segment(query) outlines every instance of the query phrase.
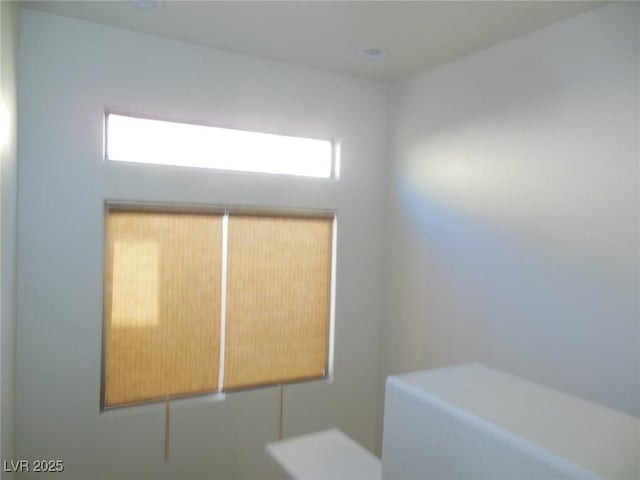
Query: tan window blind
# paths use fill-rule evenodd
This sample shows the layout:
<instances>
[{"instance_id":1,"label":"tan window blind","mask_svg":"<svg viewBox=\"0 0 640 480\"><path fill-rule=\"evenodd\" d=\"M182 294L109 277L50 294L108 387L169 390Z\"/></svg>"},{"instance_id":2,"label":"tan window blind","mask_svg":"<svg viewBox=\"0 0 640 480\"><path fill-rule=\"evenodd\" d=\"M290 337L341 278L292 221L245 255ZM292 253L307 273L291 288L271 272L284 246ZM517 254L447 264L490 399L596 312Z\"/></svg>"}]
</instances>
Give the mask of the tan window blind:
<instances>
[{"instance_id":1,"label":"tan window blind","mask_svg":"<svg viewBox=\"0 0 640 480\"><path fill-rule=\"evenodd\" d=\"M226 346L224 388L229 389L325 376L327 364L332 220L327 218L281 218L250 216L231 216L229 220Z\"/></svg>"},{"instance_id":2,"label":"tan window blind","mask_svg":"<svg viewBox=\"0 0 640 480\"><path fill-rule=\"evenodd\" d=\"M107 217L105 276L105 325L104 406L113 406L216 390L218 382L220 316L221 251L221 216L165 213L110 211Z\"/></svg>"},{"instance_id":3,"label":"tan window blind","mask_svg":"<svg viewBox=\"0 0 640 480\"><path fill-rule=\"evenodd\" d=\"M110 407L201 393L244 388L324 377L327 373L329 337L333 219L325 216L311 218L233 213L217 214L174 213L120 210L108 209L106 224L105 285L105 316L103 406Z\"/></svg>"}]
</instances>

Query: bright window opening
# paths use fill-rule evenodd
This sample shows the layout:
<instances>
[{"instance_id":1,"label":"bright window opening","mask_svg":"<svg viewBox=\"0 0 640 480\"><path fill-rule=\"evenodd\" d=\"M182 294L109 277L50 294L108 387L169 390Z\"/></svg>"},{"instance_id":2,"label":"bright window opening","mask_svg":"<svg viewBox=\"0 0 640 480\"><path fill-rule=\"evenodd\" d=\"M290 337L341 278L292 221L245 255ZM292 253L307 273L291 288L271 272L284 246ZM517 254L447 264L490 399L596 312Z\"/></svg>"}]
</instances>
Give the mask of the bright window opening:
<instances>
[{"instance_id":1,"label":"bright window opening","mask_svg":"<svg viewBox=\"0 0 640 480\"><path fill-rule=\"evenodd\" d=\"M269 134L139 118L107 113L106 134L106 156L107 160L150 164L192 167L325 178L331 178L333 171L333 146L331 141Z\"/></svg>"}]
</instances>

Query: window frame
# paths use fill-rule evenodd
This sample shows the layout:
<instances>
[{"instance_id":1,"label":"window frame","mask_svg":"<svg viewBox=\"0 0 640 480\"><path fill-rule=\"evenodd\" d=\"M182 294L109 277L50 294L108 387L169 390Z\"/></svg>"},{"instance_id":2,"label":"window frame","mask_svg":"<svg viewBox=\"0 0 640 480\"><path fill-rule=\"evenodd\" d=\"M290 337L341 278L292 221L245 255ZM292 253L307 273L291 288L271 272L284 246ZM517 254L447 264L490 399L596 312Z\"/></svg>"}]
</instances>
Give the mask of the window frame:
<instances>
[{"instance_id":1,"label":"window frame","mask_svg":"<svg viewBox=\"0 0 640 480\"><path fill-rule=\"evenodd\" d=\"M202 398L208 398L218 400L224 399L229 394L248 392L281 386L313 382L333 382L334 370L336 287L338 209L301 209L281 207L265 207L175 203L105 200L103 205L102 260L101 278L102 304L100 376L100 412L112 411L135 406L156 404L168 401ZM107 245L107 226L108 216L111 211L120 212L194 214L262 216L276 218L331 219L331 235L328 296L327 342L326 368L323 376L290 380L282 382L264 383L228 389L220 388L206 392L172 395L167 397L138 401L115 405L106 405L107 332L108 326L106 293Z\"/></svg>"}]
</instances>

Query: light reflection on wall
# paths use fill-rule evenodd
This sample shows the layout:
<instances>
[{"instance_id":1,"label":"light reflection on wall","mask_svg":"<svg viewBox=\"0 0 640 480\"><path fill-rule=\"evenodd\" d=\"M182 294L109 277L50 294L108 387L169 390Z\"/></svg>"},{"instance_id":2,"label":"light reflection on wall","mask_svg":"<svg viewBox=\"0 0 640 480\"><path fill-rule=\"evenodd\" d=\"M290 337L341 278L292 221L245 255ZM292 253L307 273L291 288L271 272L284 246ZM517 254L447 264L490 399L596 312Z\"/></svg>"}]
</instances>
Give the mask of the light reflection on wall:
<instances>
[{"instance_id":1,"label":"light reflection on wall","mask_svg":"<svg viewBox=\"0 0 640 480\"><path fill-rule=\"evenodd\" d=\"M455 132L440 132L429 137L428 141L422 140L413 142L404 153L405 158L401 170L403 178L415 190L430 197L434 197L449 205L463 206L475 210L481 208L486 215L489 211L504 211L505 201L518 196L521 189L533 190L528 178L537 173L532 167L533 162L524 161L525 154L513 159L512 152L505 156L504 151L510 140L499 135L497 140L491 138L496 136L493 126L470 131L462 127ZM539 183L534 189L540 189ZM459 136L465 139L462 143Z\"/></svg>"},{"instance_id":2,"label":"light reflection on wall","mask_svg":"<svg viewBox=\"0 0 640 480\"><path fill-rule=\"evenodd\" d=\"M606 353L616 347L631 352L629 345L614 347L605 319L625 319L637 308L637 265L622 241L624 230L617 223L626 210L611 205L624 205L624 192L630 191L622 182L617 189L606 188L609 171L596 170L601 178L579 166L584 157L570 149L554 153L544 142L536 143L539 134L527 138L491 132L490 127L478 126L476 132L460 127L460 138L441 132L424 139L414 139L402 148L394 182L398 234L394 242L404 244L397 279L411 278L398 288L422 284L426 299L413 313L427 333L420 348L425 364L437 365L478 360L504 365L533 377L542 371L559 384L571 384L577 391L590 383L589 374L572 374L572 379L557 379L554 364L572 365L594 355L604 359L598 368L607 370L619 360ZM600 190L605 189L611 202L604 201Z\"/></svg>"},{"instance_id":3,"label":"light reflection on wall","mask_svg":"<svg viewBox=\"0 0 640 480\"><path fill-rule=\"evenodd\" d=\"M3 153L8 144L9 140L11 136L11 125L9 119L9 112L4 100L0 98L0 153Z\"/></svg>"},{"instance_id":4,"label":"light reflection on wall","mask_svg":"<svg viewBox=\"0 0 640 480\"><path fill-rule=\"evenodd\" d=\"M148 241L115 241L113 253L112 310L111 321L113 325L123 327L136 327L157 325L159 321L159 250L156 242Z\"/></svg>"}]
</instances>

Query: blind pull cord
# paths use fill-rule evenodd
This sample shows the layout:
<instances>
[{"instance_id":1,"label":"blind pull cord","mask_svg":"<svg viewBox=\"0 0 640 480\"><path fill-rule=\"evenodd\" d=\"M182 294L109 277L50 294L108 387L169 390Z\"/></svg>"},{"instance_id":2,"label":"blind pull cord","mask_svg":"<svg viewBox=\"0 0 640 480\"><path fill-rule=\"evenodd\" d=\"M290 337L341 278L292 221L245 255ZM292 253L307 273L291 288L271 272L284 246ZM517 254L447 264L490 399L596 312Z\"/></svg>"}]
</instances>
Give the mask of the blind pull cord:
<instances>
[{"instance_id":1,"label":"blind pull cord","mask_svg":"<svg viewBox=\"0 0 640 480\"><path fill-rule=\"evenodd\" d=\"M280 388L279 409L279 422L278 439L279 441L283 439L283 425L284 403L284 384L280 384Z\"/></svg>"},{"instance_id":2,"label":"blind pull cord","mask_svg":"<svg viewBox=\"0 0 640 480\"><path fill-rule=\"evenodd\" d=\"M165 400L165 424L164 447L164 462L168 462L170 454L170 404L169 400Z\"/></svg>"}]
</instances>

